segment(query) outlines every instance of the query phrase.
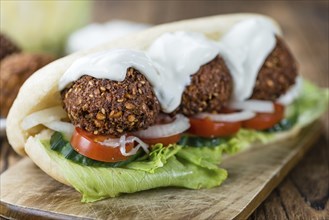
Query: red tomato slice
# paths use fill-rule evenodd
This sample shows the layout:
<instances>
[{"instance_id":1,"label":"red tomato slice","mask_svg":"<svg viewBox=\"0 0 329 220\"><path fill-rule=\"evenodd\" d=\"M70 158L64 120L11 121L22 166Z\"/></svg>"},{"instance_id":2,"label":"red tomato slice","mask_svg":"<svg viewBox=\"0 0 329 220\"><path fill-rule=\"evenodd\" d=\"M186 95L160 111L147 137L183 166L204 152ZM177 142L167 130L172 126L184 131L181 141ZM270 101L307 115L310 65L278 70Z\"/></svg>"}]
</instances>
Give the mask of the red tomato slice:
<instances>
[{"instance_id":1,"label":"red tomato slice","mask_svg":"<svg viewBox=\"0 0 329 220\"><path fill-rule=\"evenodd\" d=\"M283 119L284 115L284 108L282 105L275 103L274 102L275 112L273 113L257 113L255 117L252 118L242 122L242 127L251 129L260 130L264 130L272 127Z\"/></svg>"},{"instance_id":2,"label":"red tomato slice","mask_svg":"<svg viewBox=\"0 0 329 220\"><path fill-rule=\"evenodd\" d=\"M151 145L159 143L161 143L165 146L167 146L167 145L176 143L180 140L181 136L181 134L175 134L177 135L168 136L170 137L154 138L143 138L142 140L146 143Z\"/></svg>"},{"instance_id":3,"label":"red tomato slice","mask_svg":"<svg viewBox=\"0 0 329 220\"><path fill-rule=\"evenodd\" d=\"M114 162L123 161L129 158L122 155L120 151L120 147L114 147L107 146L102 145L96 142L98 141L104 141L112 136L108 136L94 135L87 132L80 128L75 128L74 132L71 139L71 144L74 149L79 153L87 157L98 161L109 162ZM126 152L128 152L133 148L134 144L132 143L126 145Z\"/></svg>"},{"instance_id":4,"label":"red tomato slice","mask_svg":"<svg viewBox=\"0 0 329 220\"><path fill-rule=\"evenodd\" d=\"M239 131L239 130L241 126L241 122L214 122L207 118L203 119L189 118L190 122L190 129L187 131L190 133L198 136L210 138L217 137L223 137L232 135Z\"/></svg>"}]
</instances>

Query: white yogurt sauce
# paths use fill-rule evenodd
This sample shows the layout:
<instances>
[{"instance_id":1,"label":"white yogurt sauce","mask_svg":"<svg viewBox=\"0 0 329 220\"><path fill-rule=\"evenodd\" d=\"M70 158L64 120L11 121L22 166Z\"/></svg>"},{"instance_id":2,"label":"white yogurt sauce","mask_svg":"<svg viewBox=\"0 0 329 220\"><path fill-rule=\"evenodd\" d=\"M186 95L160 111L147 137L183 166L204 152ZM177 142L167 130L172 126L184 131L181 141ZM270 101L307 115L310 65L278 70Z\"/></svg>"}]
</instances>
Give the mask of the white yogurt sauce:
<instances>
[{"instance_id":1,"label":"white yogurt sauce","mask_svg":"<svg viewBox=\"0 0 329 220\"><path fill-rule=\"evenodd\" d=\"M84 75L88 75L96 78L100 78L109 79L115 81L123 81L126 75L126 72L129 67L132 67L138 70L147 77L150 81L154 82L158 81L159 75L150 58L146 56L144 52L134 50L124 49L116 49L112 50L96 53L77 59L66 71L61 78L59 82L59 90L63 90L68 84L77 80ZM158 86L156 82L154 86Z\"/></svg>"},{"instance_id":2,"label":"white yogurt sauce","mask_svg":"<svg viewBox=\"0 0 329 220\"><path fill-rule=\"evenodd\" d=\"M174 110L180 105L182 94L186 86L191 83L191 76L197 72L201 66L207 63L213 59L218 55L219 49L218 44L208 39L203 35L199 33L183 32L175 32L171 33L165 33L155 40L146 52L150 58L154 61L155 65L160 72L163 89L161 93L158 97L160 103L165 103L165 105L161 104L165 112L171 112Z\"/></svg>"},{"instance_id":3,"label":"white yogurt sauce","mask_svg":"<svg viewBox=\"0 0 329 220\"><path fill-rule=\"evenodd\" d=\"M197 33L175 32L173 33L166 33L161 36L151 45L146 53L128 49L119 49L102 52L83 57L75 61L64 74L61 78L59 84L59 90L64 89L68 84L77 80L84 75L89 75L96 78L103 78L116 81L123 81L125 77L128 68L133 67L142 73L148 80L151 84L164 112L170 113L180 105L182 94L186 86L190 84L190 76L198 71L200 66L214 59L218 53L219 49L217 44L207 39L201 34Z\"/></svg>"},{"instance_id":4,"label":"white yogurt sauce","mask_svg":"<svg viewBox=\"0 0 329 220\"><path fill-rule=\"evenodd\" d=\"M232 97L233 101L242 101L248 99L252 94L256 79L259 71L267 57L274 48L276 44L275 31L276 29L271 22L263 19L255 18L257 19L249 19L238 23L231 28L220 40L220 53L224 60L233 78L234 86Z\"/></svg>"}]
</instances>

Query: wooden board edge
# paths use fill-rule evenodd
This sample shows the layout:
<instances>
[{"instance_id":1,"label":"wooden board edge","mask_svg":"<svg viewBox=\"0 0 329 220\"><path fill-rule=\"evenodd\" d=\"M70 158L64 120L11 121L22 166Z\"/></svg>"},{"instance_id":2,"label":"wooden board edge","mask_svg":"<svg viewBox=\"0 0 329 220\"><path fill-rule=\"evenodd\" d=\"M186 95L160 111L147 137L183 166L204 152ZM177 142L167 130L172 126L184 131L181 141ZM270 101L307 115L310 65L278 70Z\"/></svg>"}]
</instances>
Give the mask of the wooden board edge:
<instances>
[{"instance_id":1,"label":"wooden board edge","mask_svg":"<svg viewBox=\"0 0 329 220\"><path fill-rule=\"evenodd\" d=\"M62 214L55 212L51 212L43 210L35 209L31 208L27 209L24 207L15 205L1 201L0 202L0 217L7 219L23 219L30 220L28 219L35 220L42 220L55 219L64 220L69 218L70 219L75 220L88 219L92 219L90 218L83 218L75 216L70 215L70 216Z\"/></svg>"},{"instance_id":2,"label":"wooden board edge","mask_svg":"<svg viewBox=\"0 0 329 220\"><path fill-rule=\"evenodd\" d=\"M304 156L311 148L313 143L318 140L322 133L321 130L323 126L320 121L316 121L302 130L299 135L300 135L311 130L315 134L310 136L306 135L300 137L305 140L306 138L306 144L302 147L305 151L299 151L294 154L282 167L279 172L270 179L262 189L254 198L234 219L247 219L258 207L262 203L287 175Z\"/></svg>"}]
</instances>

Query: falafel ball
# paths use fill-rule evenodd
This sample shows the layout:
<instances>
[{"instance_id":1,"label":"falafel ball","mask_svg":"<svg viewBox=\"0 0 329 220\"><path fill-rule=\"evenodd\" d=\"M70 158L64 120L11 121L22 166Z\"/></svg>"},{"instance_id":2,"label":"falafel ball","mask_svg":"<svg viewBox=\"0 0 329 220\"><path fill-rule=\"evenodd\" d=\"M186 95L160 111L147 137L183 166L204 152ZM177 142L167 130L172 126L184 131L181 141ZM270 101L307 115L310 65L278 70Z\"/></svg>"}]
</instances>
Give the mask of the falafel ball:
<instances>
[{"instance_id":1,"label":"falafel ball","mask_svg":"<svg viewBox=\"0 0 329 220\"><path fill-rule=\"evenodd\" d=\"M12 42L8 37L1 33L0 34L0 46L1 44L0 51L0 60L1 60L11 54L20 52L20 50L17 45Z\"/></svg>"},{"instance_id":2,"label":"falafel ball","mask_svg":"<svg viewBox=\"0 0 329 220\"><path fill-rule=\"evenodd\" d=\"M197 73L193 74L191 77L191 83L185 89L183 93L182 98L181 104L178 111L188 116L194 115L201 112L218 112L222 107L226 105L230 98L232 91L232 78L228 69L222 57L218 55L218 56L208 63L200 67Z\"/></svg>"},{"instance_id":3,"label":"falafel ball","mask_svg":"<svg viewBox=\"0 0 329 220\"><path fill-rule=\"evenodd\" d=\"M20 88L27 78L31 75L36 71L56 59L54 56L47 54L40 54L20 53L16 53L18 54L13 54L6 57L0 62L0 113L1 117L6 117L13 102L17 95Z\"/></svg>"},{"instance_id":4,"label":"falafel ball","mask_svg":"<svg viewBox=\"0 0 329 220\"><path fill-rule=\"evenodd\" d=\"M295 84L295 80L298 74L297 64L288 47L281 38L277 37L276 45L274 49L266 59L258 74L251 98L252 99L269 100L274 101L282 95L286 93L291 86Z\"/></svg>"},{"instance_id":5,"label":"falafel ball","mask_svg":"<svg viewBox=\"0 0 329 220\"><path fill-rule=\"evenodd\" d=\"M68 113L68 115L73 124L91 133L102 135L113 135L118 137L128 132L136 131L141 129L145 129L154 123L160 110L160 105L154 93L151 85L142 73L132 68L128 68L126 76L122 82L113 81L106 79L99 79L89 76L83 76L61 92L62 96L64 108Z\"/></svg>"}]
</instances>

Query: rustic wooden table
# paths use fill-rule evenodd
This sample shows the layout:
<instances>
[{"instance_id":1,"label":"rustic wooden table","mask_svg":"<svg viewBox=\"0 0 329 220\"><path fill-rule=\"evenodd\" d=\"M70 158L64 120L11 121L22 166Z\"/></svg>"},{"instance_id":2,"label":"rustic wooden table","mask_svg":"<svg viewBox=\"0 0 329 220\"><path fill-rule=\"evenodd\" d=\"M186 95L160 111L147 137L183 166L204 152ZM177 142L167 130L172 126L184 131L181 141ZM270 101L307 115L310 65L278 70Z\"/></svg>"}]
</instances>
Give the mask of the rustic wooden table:
<instances>
[{"instance_id":1,"label":"rustic wooden table","mask_svg":"<svg viewBox=\"0 0 329 220\"><path fill-rule=\"evenodd\" d=\"M158 1L96 1L93 9L94 13L93 21L103 22L112 19L122 19L155 24L190 18L219 14L241 12L252 12L266 14L276 19L283 28L285 39L299 62L301 74L319 85L328 87L329 82L328 75L328 47L328 17L329 1L292 1L286 2L262 1ZM321 136L310 151L269 196L255 211L249 219L329 219L329 165L328 128L328 114L323 120L323 131ZM0 169L1 173L21 159L9 146L4 138L0 138L1 150Z\"/></svg>"}]
</instances>

